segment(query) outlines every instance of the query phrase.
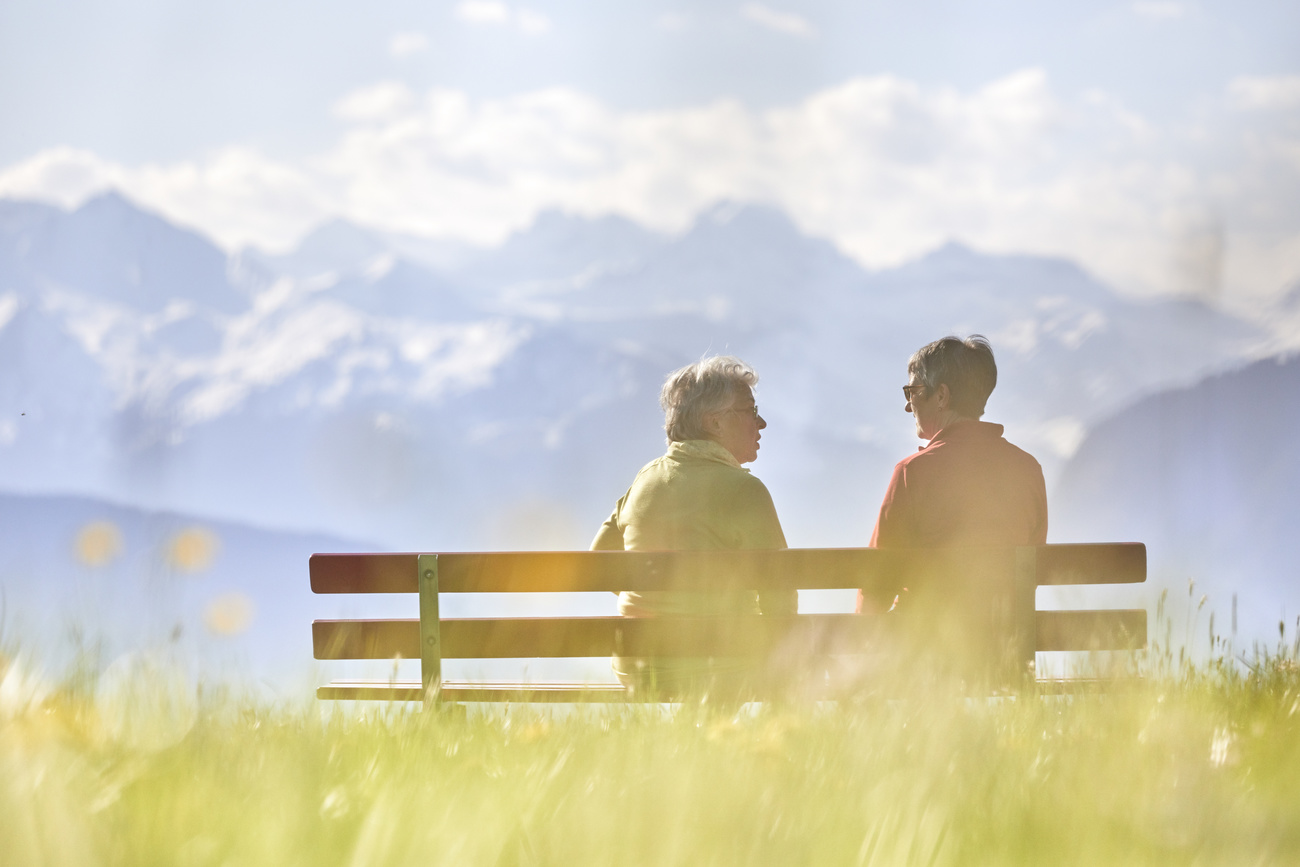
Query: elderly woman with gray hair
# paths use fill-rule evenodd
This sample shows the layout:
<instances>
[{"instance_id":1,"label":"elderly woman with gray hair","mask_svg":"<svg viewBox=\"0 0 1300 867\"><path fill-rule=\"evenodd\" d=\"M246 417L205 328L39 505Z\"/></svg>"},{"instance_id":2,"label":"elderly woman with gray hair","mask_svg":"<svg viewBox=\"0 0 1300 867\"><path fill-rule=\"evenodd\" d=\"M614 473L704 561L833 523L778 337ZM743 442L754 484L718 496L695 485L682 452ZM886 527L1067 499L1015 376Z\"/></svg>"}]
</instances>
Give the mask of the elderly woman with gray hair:
<instances>
[{"instance_id":1,"label":"elderly woman with gray hair","mask_svg":"<svg viewBox=\"0 0 1300 867\"><path fill-rule=\"evenodd\" d=\"M715 356L671 373L662 389L660 403L666 414L667 453L643 467L595 538L591 550L683 550L772 549L787 547L771 496L763 483L740 465L756 460L765 420L759 414L752 391L759 378L752 368L733 356ZM619 601L620 614L631 617L752 613L795 613L798 595L792 591L760 596L755 591L701 591L622 592ZM725 691L739 687L753 670L751 660L650 659L615 656L612 665L621 682L632 688L676 693L688 689Z\"/></svg>"},{"instance_id":2,"label":"elderly woman with gray hair","mask_svg":"<svg viewBox=\"0 0 1300 867\"><path fill-rule=\"evenodd\" d=\"M927 444L897 463L881 507L871 542L872 547L914 548L1040 545L1047 540L1047 502L1043 472L1037 460L1003 438L1004 426L980 420L998 379L993 350L986 337L976 334L964 340L950 335L918 349L908 362L909 381L903 388L906 411L913 415L916 433Z\"/></svg>"},{"instance_id":3,"label":"elderly woman with gray hair","mask_svg":"<svg viewBox=\"0 0 1300 867\"><path fill-rule=\"evenodd\" d=\"M921 347L909 360L904 410L912 415L917 436L927 443L896 464L880 508L870 545L877 548L920 548L1007 547L1045 544L1049 516L1044 478L1040 464L1028 453L1005 440L1003 425L982 421L987 402L997 383L997 370L992 347L986 338L978 334L962 339L951 335ZM859 593L858 611L887 606L889 599L868 599Z\"/></svg>"}]
</instances>

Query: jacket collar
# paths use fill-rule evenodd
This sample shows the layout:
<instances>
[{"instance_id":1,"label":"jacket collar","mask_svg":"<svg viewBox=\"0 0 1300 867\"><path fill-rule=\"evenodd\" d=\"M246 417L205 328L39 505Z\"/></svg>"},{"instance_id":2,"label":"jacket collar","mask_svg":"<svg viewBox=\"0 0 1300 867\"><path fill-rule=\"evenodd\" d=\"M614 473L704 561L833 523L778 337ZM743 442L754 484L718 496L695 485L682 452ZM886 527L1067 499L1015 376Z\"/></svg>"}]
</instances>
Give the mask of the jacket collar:
<instances>
[{"instance_id":1,"label":"jacket collar","mask_svg":"<svg viewBox=\"0 0 1300 867\"><path fill-rule=\"evenodd\" d=\"M689 440L670 443L667 454L671 457L678 459L689 458L713 461L739 469L745 469L741 465L729 451L719 444L709 440Z\"/></svg>"},{"instance_id":2,"label":"jacket collar","mask_svg":"<svg viewBox=\"0 0 1300 867\"><path fill-rule=\"evenodd\" d=\"M964 440L1002 437L1004 432L1004 426L1000 424L990 423L974 420L964 419L952 423L943 428L927 443L920 446L918 450L924 450L929 447L945 442Z\"/></svg>"}]
</instances>

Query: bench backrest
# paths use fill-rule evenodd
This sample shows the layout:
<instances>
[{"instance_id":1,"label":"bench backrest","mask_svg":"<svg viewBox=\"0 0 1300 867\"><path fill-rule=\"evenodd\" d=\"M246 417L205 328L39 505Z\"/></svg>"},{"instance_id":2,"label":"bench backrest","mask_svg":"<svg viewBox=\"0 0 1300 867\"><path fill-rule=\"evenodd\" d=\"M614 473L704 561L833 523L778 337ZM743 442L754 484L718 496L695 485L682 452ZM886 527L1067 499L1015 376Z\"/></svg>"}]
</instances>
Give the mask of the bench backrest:
<instances>
[{"instance_id":1,"label":"bench backrest","mask_svg":"<svg viewBox=\"0 0 1300 867\"><path fill-rule=\"evenodd\" d=\"M362 659L421 658L423 690L435 696L441 684L441 659L631 656L722 656L760 654L779 642L782 653L819 654L851 652L873 633L880 618L827 614L784 617L674 618L570 617L441 619L438 598L443 593L561 592L759 589L861 589L868 594L887 596L908 586L938 588L939 593L971 589L997 611L996 620L1010 635L1019 662L1032 661L1035 651L1145 648L1146 610L1036 611L1034 595L1038 586L1142 583L1146 576L1146 550L1141 543L1044 545L1033 547L913 551L860 548L750 551L445 553L441 554L315 554L310 559L311 586L315 593L419 593L420 619L319 620L312 623L316 659ZM321 691L322 697L354 697L337 691Z\"/></svg>"}]
</instances>

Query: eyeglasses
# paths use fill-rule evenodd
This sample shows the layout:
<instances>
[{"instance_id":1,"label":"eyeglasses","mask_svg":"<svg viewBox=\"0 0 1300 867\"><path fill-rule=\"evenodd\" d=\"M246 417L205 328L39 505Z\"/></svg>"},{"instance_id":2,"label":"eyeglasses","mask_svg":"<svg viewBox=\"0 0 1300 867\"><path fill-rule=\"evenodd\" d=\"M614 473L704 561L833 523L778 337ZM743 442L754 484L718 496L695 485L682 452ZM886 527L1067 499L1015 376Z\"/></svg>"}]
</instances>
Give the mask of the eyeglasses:
<instances>
[{"instance_id":1,"label":"eyeglasses","mask_svg":"<svg viewBox=\"0 0 1300 867\"><path fill-rule=\"evenodd\" d=\"M745 414L752 414L752 417L757 418L759 417L759 408L756 404L751 407L734 407L724 411L725 412L737 412Z\"/></svg>"},{"instance_id":2,"label":"eyeglasses","mask_svg":"<svg viewBox=\"0 0 1300 867\"><path fill-rule=\"evenodd\" d=\"M916 397L924 396L927 389L926 385L907 385L902 387L905 398L909 403Z\"/></svg>"}]
</instances>

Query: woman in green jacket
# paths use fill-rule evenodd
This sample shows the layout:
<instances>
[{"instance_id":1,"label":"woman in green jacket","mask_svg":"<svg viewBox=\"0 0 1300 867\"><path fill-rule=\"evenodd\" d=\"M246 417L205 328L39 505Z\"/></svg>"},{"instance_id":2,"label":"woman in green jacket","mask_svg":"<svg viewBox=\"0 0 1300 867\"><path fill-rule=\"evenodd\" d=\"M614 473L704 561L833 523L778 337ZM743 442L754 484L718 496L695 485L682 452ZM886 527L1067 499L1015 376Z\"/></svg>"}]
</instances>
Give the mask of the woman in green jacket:
<instances>
[{"instance_id":1,"label":"woman in green jacket","mask_svg":"<svg viewBox=\"0 0 1300 867\"><path fill-rule=\"evenodd\" d=\"M751 367L733 356L714 356L671 373L662 389L660 401L666 417L667 453L644 466L597 534L591 550L688 550L777 549L787 547L771 496L762 482L741 465L756 460L764 422L752 394L759 377ZM667 695L690 691L735 692L754 674L754 661L615 657L612 665L621 682L630 688L655 690ZM759 613L794 613L798 605L795 591L776 594L747 591L700 591L621 592L619 614L630 617Z\"/></svg>"}]
</instances>

